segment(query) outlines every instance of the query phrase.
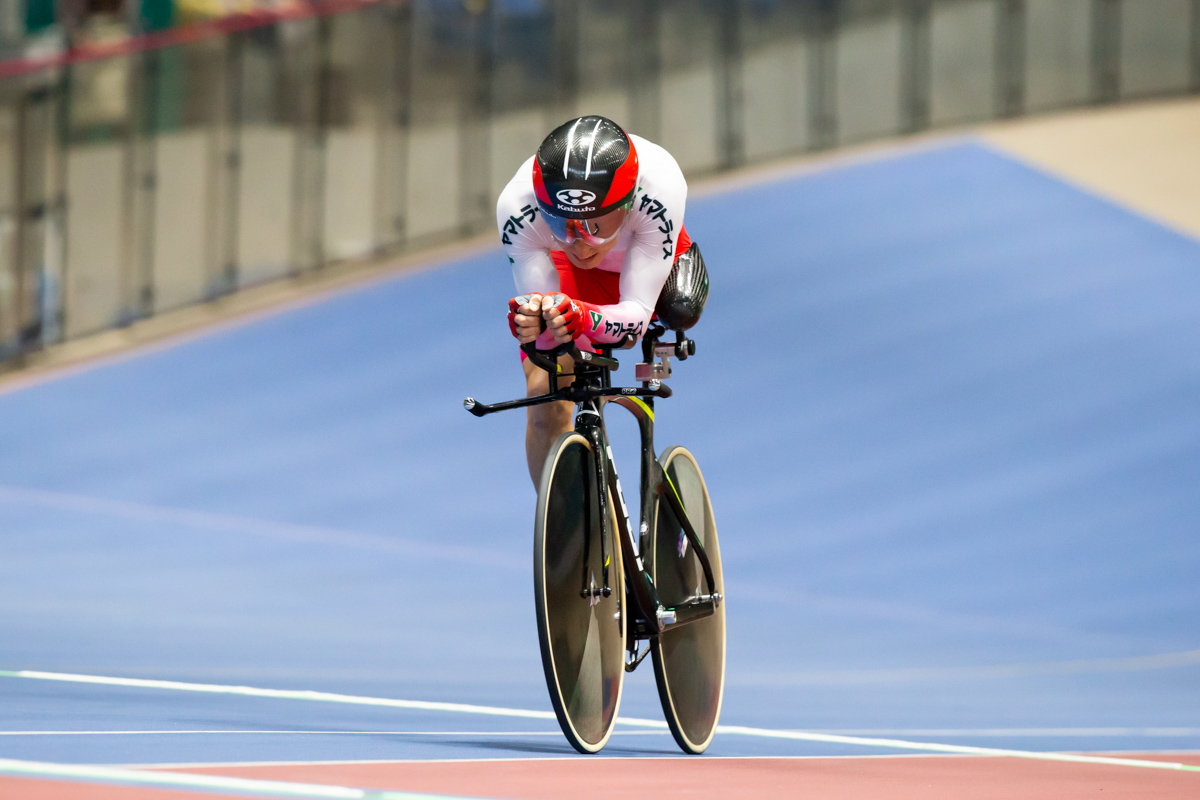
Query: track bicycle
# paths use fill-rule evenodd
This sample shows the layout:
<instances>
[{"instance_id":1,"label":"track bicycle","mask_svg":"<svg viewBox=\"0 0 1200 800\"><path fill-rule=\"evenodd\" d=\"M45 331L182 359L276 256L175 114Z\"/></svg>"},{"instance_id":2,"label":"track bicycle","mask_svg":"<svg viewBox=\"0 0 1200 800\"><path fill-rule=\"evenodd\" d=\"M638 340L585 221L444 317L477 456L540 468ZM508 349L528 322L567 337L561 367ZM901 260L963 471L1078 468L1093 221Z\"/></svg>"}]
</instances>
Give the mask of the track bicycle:
<instances>
[{"instance_id":1,"label":"track bicycle","mask_svg":"<svg viewBox=\"0 0 1200 800\"><path fill-rule=\"evenodd\" d=\"M686 753L701 754L713 740L723 696L725 657L724 589L716 527L706 485L694 456L682 446L669 447L656 457L653 440L655 399L670 397L671 356L683 360L695 353L695 344L677 327L675 342L660 341L668 329L653 324L641 342L644 361L635 368L640 387L612 387L610 374L620 366L610 346L588 353L571 344L540 352L530 343L521 347L534 364L550 373L548 394L488 405L467 397L463 405L475 416L566 399L577 404L574 430L563 434L549 450L539 486L535 527L534 570L538 633L546 681L559 724L569 742L581 753L596 753L606 744L616 723L624 676L651 654L663 712L676 742ZM634 414L641 436L640 527L635 540L605 429L603 410L609 400ZM574 372L564 376L558 356L572 356Z\"/></svg>"}]
</instances>

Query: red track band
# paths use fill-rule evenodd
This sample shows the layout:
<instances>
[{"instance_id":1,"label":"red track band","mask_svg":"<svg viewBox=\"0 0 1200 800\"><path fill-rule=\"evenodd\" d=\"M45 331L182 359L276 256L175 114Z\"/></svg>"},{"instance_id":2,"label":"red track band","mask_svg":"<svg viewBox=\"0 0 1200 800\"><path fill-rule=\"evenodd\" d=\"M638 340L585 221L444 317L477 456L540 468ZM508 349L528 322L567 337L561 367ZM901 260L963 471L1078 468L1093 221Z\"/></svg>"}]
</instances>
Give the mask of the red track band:
<instances>
[{"instance_id":1,"label":"red track band","mask_svg":"<svg viewBox=\"0 0 1200 800\"><path fill-rule=\"evenodd\" d=\"M0 62L0 79L33 73L40 70L115 57L180 45L285 21L315 17L350 11L388 1L384 0L323 0L276 11L259 11L232 15L213 20L185 25L158 32L133 36L118 42L80 46L43 57L11 60Z\"/></svg>"}]
</instances>

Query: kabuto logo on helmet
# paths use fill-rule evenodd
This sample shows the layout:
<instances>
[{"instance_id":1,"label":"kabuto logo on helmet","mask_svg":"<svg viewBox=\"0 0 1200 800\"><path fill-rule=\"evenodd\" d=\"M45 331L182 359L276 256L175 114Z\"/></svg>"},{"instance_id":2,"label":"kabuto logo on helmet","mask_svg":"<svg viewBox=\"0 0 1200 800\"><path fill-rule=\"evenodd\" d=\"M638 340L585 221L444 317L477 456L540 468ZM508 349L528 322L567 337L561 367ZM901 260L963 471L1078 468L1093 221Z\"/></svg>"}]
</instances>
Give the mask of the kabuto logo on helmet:
<instances>
[{"instance_id":1,"label":"kabuto logo on helmet","mask_svg":"<svg viewBox=\"0 0 1200 800\"><path fill-rule=\"evenodd\" d=\"M557 192L556 197L558 201L567 205L575 207L585 206L594 202L596 198L596 194L592 191L572 189L566 189Z\"/></svg>"}]
</instances>

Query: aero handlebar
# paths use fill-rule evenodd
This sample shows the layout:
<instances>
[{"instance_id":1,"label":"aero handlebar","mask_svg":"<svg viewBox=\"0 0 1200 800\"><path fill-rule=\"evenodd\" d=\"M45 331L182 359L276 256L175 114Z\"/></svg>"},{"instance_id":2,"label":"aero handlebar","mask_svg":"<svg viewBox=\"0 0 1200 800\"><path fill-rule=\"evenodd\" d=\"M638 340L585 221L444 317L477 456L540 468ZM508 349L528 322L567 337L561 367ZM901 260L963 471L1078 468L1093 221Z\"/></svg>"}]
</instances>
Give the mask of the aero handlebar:
<instances>
[{"instance_id":1,"label":"aero handlebar","mask_svg":"<svg viewBox=\"0 0 1200 800\"><path fill-rule=\"evenodd\" d=\"M550 350L543 351L537 349L534 341L521 345L521 349L534 364L544 370L553 374L559 374L560 368L556 359L561 355L569 355L576 361L607 369L614 370L619 369L619 363L617 359L597 353L586 351L581 351L574 342L560 345Z\"/></svg>"},{"instance_id":2,"label":"aero handlebar","mask_svg":"<svg viewBox=\"0 0 1200 800\"><path fill-rule=\"evenodd\" d=\"M559 388L556 380L562 373L557 358L562 355L570 355L575 361L577 370L581 367L594 371L615 370L619 368L619 361L609 355L582 350L573 342L556 346L550 350L538 350L534 342L521 345L521 349L533 364L550 374L550 392L544 395L487 405L469 397L464 400L464 408L474 415L481 417L495 412L563 400L577 403L585 399L626 396L666 398L672 395L671 389L664 384L644 388L575 385Z\"/></svg>"}]
</instances>

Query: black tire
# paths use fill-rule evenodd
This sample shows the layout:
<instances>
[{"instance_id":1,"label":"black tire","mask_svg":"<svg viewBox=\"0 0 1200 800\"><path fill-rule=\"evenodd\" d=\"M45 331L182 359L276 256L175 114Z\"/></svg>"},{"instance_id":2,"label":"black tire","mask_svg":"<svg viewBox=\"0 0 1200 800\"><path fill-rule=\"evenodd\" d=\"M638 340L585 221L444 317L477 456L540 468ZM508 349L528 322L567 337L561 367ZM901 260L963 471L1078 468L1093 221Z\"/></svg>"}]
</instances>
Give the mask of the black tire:
<instances>
[{"instance_id":1,"label":"black tire","mask_svg":"<svg viewBox=\"0 0 1200 800\"><path fill-rule=\"evenodd\" d=\"M700 754L710 745L717 726L723 697L726 646L725 605L724 599L713 616L666 631L652 642L651 649L660 698L667 721L677 743L687 753ZM701 565L666 499L660 496L656 506L655 519L649 544L647 566L663 605L672 608L699 594L707 594L708 588ZM709 557L718 592L725 597L717 532L706 486L694 457L685 448L676 446L666 449L658 461L678 491L685 509Z\"/></svg>"},{"instance_id":2,"label":"black tire","mask_svg":"<svg viewBox=\"0 0 1200 800\"><path fill-rule=\"evenodd\" d=\"M600 538L603 533L596 490L594 455L589 441L578 433L571 432L559 437L548 455L539 488L535 532L534 565L537 619L543 666L550 696L563 733L580 753L596 753L606 744L616 721L623 686L626 625L622 558L614 520L607 528L608 584L612 591L608 597L582 597L583 585L603 586ZM610 501L610 521L615 511Z\"/></svg>"}]
</instances>

